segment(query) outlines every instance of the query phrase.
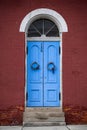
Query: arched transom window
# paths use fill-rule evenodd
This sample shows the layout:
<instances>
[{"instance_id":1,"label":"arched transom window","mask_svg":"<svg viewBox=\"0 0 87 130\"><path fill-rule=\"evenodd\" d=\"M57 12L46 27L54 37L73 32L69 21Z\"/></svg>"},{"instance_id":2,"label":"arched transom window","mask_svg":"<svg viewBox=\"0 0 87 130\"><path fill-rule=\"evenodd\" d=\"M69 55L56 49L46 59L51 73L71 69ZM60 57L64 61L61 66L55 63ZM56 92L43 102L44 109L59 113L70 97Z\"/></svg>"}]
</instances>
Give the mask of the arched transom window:
<instances>
[{"instance_id":1,"label":"arched transom window","mask_svg":"<svg viewBox=\"0 0 87 130\"><path fill-rule=\"evenodd\" d=\"M54 22L50 20L46 19L37 19L36 21L32 22L28 29L27 33L27 37L40 37L44 35L44 36L49 37L59 37L59 32L58 28Z\"/></svg>"}]
</instances>

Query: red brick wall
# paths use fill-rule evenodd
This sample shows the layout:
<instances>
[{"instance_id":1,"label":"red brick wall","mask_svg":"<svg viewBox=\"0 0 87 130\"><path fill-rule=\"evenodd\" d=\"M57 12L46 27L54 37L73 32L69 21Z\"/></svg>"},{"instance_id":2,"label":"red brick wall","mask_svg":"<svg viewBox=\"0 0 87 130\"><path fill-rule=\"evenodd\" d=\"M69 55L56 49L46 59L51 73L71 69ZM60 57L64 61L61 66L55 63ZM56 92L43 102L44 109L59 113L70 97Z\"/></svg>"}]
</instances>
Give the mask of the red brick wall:
<instances>
[{"instance_id":1,"label":"red brick wall","mask_svg":"<svg viewBox=\"0 0 87 130\"><path fill-rule=\"evenodd\" d=\"M38 8L49 8L55 10L63 16L67 23L69 29L68 33L64 33L63 36L63 103L64 109L66 113L66 119L67 123L71 123L72 122L77 123L75 119L73 118L75 117L79 118L78 123L87 123L87 116L86 112L87 104L86 100L87 98L87 58L87 47L86 38L87 32L86 34L87 26L87 9L86 4L87 6L86 0L68 0L64 1L58 0L33 0L35 1L29 0L1 0L0 3L0 108L1 112L5 113L5 116L2 116L2 114L0 114L1 124L11 124L10 119L11 121L12 113L9 120L8 118L8 112L13 111L14 114L15 112L15 120L17 120L15 124L19 124L22 122L22 111L24 110L19 108L23 108L24 104L24 98L25 76L25 54L24 50L25 45L24 38L24 33L20 33L19 30L20 24L22 20L25 16L27 14L31 11ZM21 113L19 116L20 119L16 118L17 113ZM82 113L83 109L85 111L84 114ZM83 119L83 115L84 116L85 119ZM71 114L72 120L70 117ZM82 115L81 117L80 117L81 113Z\"/></svg>"}]
</instances>

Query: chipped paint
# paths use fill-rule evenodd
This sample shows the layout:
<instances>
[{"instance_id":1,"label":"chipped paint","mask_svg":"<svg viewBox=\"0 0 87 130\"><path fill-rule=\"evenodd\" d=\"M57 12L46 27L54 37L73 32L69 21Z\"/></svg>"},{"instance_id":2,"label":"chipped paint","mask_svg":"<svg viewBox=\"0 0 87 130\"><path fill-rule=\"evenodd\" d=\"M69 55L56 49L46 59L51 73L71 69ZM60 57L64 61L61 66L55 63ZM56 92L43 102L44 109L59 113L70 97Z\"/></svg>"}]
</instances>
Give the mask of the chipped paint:
<instances>
[{"instance_id":1,"label":"chipped paint","mask_svg":"<svg viewBox=\"0 0 87 130\"><path fill-rule=\"evenodd\" d=\"M13 125L11 126L18 125L22 125L23 119L23 115L24 107L22 106L14 106L16 107L11 106L11 107L5 110L0 110L0 125L3 125L1 126L6 125Z\"/></svg>"},{"instance_id":2,"label":"chipped paint","mask_svg":"<svg viewBox=\"0 0 87 130\"><path fill-rule=\"evenodd\" d=\"M76 106L68 105L64 107L65 117L67 125L68 124L87 124L87 108L78 106Z\"/></svg>"}]
</instances>

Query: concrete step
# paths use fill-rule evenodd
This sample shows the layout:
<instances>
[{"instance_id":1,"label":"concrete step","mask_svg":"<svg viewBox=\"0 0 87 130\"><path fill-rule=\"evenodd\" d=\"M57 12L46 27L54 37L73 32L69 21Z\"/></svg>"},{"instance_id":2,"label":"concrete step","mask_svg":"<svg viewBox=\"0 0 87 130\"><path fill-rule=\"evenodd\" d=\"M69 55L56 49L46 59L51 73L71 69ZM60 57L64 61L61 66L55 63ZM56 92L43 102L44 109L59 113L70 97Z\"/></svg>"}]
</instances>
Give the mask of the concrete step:
<instances>
[{"instance_id":1,"label":"concrete step","mask_svg":"<svg viewBox=\"0 0 87 130\"><path fill-rule=\"evenodd\" d=\"M53 117L55 118L51 117L53 118L42 119L34 118L25 118L25 120L23 121L28 122L32 122L30 121L35 122L64 122L66 120L62 117L58 118Z\"/></svg>"},{"instance_id":2,"label":"concrete step","mask_svg":"<svg viewBox=\"0 0 87 130\"><path fill-rule=\"evenodd\" d=\"M35 117L40 118L53 117L64 117L64 112L24 112L24 117Z\"/></svg>"},{"instance_id":3,"label":"concrete step","mask_svg":"<svg viewBox=\"0 0 87 130\"><path fill-rule=\"evenodd\" d=\"M67 124L64 122L27 122L29 123L24 123L23 126L26 127L39 126L63 126Z\"/></svg>"},{"instance_id":4,"label":"concrete step","mask_svg":"<svg viewBox=\"0 0 87 130\"><path fill-rule=\"evenodd\" d=\"M34 107L36 108L32 107L34 108L30 107L26 107L25 110L27 112L41 112L39 111L44 112L62 112L62 110L59 106L59 108L57 107Z\"/></svg>"},{"instance_id":5,"label":"concrete step","mask_svg":"<svg viewBox=\"0 0 87 130\"><path fill-rule=\"evenodd\" d=\"M23 122L24 126L25 124L31 126L31 125L35 126L39 126L46 125L46 126L55 124L56 125L60 125L58 124L63 125L67 124L65 123L65 119L64 112L61 111L63 110L56 108L26 108L23 116L23 120L24 124Z\"/></svg>"}]
</instances>

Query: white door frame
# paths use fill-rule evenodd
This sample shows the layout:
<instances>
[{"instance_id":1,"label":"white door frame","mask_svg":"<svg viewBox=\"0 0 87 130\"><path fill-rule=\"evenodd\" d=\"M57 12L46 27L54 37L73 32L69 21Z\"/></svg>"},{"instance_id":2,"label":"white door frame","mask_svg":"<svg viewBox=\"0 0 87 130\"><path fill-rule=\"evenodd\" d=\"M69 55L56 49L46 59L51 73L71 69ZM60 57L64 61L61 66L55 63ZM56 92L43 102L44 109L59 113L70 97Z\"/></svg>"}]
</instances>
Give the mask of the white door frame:
<instances>
[{"instance_id":1,"label":"white door frame","mask_svg":"<svg viewBox=\"0 0 87 130\"><path fill-rule=\"evenodd\" d=\"M68 32L68 28L66 23L64 19L60 14L53 10L45 8L39 8L41 9L37 9L33 11L32 11L24 17L24 18L21 23L20 28L20 32L25 32L25 44L26 42L25 50L25 54L26 52L27 40L32 41L38 41L39 38L39 41L60 41L61 52L60 57L60 89L61 95L60 108L62 109L63 100L63 96L62 81L62 33L64 32ZM46 18L52 20L57 26L59 30L60 36L59 38L54 37L48 38L43 36L40 38L41 37L37 38L27 38L27 31L31 23L37 19L41 19L39 18ZM27 55L26 57L25 64L26 68L25 81L26 79L25 84L25 108L26 106L26 94L27 78Z\"/></svg>"}]
</instances>

